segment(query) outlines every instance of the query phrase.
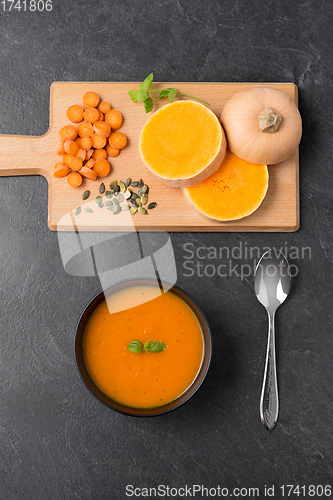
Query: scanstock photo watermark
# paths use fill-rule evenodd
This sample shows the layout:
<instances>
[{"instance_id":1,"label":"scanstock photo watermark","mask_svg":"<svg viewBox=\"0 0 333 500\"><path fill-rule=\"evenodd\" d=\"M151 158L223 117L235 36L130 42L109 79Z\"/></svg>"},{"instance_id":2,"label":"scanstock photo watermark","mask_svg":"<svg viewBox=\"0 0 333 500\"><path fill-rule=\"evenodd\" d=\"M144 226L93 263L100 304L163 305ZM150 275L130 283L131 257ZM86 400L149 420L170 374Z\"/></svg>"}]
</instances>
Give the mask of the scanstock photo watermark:
<instances>
[{"instance_id":1,"label":"scanstock photo watermark","mask_svg":"<svg viewBox=\"0 0 333 500\"><path fill-rule=\"evenodd\" d=\"M262 255L272 248L267 246L262 247L256 246L250 246L247 242L240 241L237 245L231 246L205 246L196 242L188 242L183 244L182 273L184 277L191 277L195 276L204 277L235 277L244 280L254 275L257 264ZM295 277L298 273L298 267L297 263L301 260L312 259L312 250L310 246L302 247L290 246L286 241L283 246L276 246L276 250L280 251L285 255L289 262L290 266L290 276Z\"/></svg>"},{"instance_id":2,"label":"scanstock photo watermark","mask_svg":"<svg viewBox=\"0 0 333 500\"><path fill-rule=\"evenodd\" d=\"M306 485L302 484L268 485L266 484L260 487L241 487L229 488L218 485L213 487L207 487L203 485L196 484L177 487L161 484L156 487L138 487L128 483L125 489L126 497L143 498L197 498L237 498L242 499L261 498L280 498L299 498L330 498L332 494L332 487L330 484L316 485L312 484Z\"/></svg>"}]
</instances>

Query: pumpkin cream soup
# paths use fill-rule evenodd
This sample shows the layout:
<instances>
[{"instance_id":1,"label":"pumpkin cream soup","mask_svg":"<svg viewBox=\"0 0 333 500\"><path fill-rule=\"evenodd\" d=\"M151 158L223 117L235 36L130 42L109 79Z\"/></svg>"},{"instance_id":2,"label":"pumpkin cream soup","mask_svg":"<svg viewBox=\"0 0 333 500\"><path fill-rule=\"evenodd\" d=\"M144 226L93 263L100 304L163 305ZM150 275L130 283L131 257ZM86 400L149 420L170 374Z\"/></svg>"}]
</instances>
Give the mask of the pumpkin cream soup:
<instances>
[{"instance_id":1,"label":"pumpkin cream soup","mask_svg":"<svg viewBox=\"0 0 333 500\"><path fill-rule=\"evenodd\" d=\"M181 395L194 381L202 364L204 349L203 335L198 318L185 301L171 291L161 293L158 287L147 285L135 285L120 290L112 294L99 304L90 317L85 329L83 341L83 353L86 366L90 376L103 393L115 401L133 408L153 408L167 404ZM134 352L126 348L134 341L140 341L136 345L150 348L147 342L158 341L161 345L165 345L164 349L158 352L151 352L140 348ZM145 297L145 302L138 305L138 297Z\"/></svg>"}]
</instances>

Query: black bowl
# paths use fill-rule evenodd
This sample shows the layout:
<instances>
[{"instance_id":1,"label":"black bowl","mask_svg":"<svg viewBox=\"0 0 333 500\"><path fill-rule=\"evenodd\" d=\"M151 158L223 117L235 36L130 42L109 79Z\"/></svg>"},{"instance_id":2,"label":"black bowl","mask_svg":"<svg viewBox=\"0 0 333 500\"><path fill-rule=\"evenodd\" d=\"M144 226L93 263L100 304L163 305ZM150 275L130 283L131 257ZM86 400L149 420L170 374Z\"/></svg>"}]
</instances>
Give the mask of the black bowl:
<instances>
[{"instance_id":1,"label":"black bowl","mask_svg":"<svg viewBox=\"0 0 333 500\"><path fill-rule=\"evenodd\" d=\"M212 347L210 329L207 320L199 308L195 303L183 290L176 286L170 287L169 283L161 282L168 286L164 289L170 288L170 291L174 293L180 297L189 305L196 315L200 323L202 329L204 340L204 356L202 364L196 378L190 387L182 394L179 397L165 405L156 408L142 409L128 407L113 400L104 394L96 385L90 376L85 364L83 353L83 340L85 328L88 320L94 310L106 297L117 291L132 285L156 285L156 281L151 279L134 279L118 283L101 292L92 299L85 309L78 323L75 342L75 352L76 360L79 372L86 386L97 399L105 404L110 408L121 413L138 417L157 416L171 411L179 407L191 398L201 385L207 373L210 364Z\"/></svg>"}]
</instances>

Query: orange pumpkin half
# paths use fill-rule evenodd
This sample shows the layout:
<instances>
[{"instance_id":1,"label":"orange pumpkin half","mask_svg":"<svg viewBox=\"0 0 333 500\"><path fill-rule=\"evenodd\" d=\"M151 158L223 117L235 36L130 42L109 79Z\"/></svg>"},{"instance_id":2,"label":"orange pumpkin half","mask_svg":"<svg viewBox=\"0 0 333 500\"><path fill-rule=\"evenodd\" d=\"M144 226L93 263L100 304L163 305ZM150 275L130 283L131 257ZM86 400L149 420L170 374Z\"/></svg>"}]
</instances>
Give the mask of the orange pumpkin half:
<instances>
[{"instance_id":1,"label":"orange pumpkin half","mask_svg":"<svg viewBox=\"0 0 333 500\"><path fill-rule=\"evenodd\" d=\"M228 221L240 219L253 213L260 205L266 194L268 186L268 170L266 165L250 163L239 158L228 150L227 150L225 158L217 171L201 183L184 189L183 192L188 201L198 210L200 214L211 219L222 221Z\"/></svg>"},{"instance_id":2,"label":"orange pumpkin half","mask_svg":"<svg viewBox=\"0 0 333 500\"><path fill-rule=\"evenodd\" d=\"M146 166L152 171L159 180L172 187L187 187L202 181L218 169L220 164L224 157L226 148L226 138L220 122L214 113L202 104L189 100L184 100L165 105L157 111L148 119L141 132L139 143L141 157Z\"/></svg>"}]
</instances>

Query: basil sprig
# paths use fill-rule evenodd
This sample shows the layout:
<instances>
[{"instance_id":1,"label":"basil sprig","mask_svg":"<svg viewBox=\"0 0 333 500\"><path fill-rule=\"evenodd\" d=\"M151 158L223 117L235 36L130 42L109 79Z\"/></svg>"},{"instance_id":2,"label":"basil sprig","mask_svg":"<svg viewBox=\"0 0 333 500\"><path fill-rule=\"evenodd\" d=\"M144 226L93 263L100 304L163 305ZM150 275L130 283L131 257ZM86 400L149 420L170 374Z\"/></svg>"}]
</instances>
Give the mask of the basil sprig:
<instances>
[{"instance_id":1,"label":"basil sprig","mask_svg":"<svg viewBox=\"0 0 333 500\"><path fill-rule=\"evenodd\" d=\"M132 352L136 353L140 353L144 351L152 353L156 353L161 352L167 347L163 342L159 341L154 341L150 342L150 340L147 340L144 345L143 343L137 340L133 340L127 345L127 349Z\"/></svg>"},{"instance_id":2,"label":"basil sprig","mask_svg":"<svg viewBox=\"0 0 333 500\"><path fill-rule=\"evenodd\" d=\"M153 72L146 77L146 78L140 85L139 89L135 90L129 90L128 93L130 97L133 102L143 102L144 104L145 112L148 113L153 110L153 100L149 93L154 92L159 92L157 99L164 98L168 98L169 103L172 103L175 98L177 94L183 95L197 100L209 106L209 103L201 99L196 97L179 91L175 88L159 89L155 89L151 90L150 88L153 82Z\"/></svg>"}]
</instances>

